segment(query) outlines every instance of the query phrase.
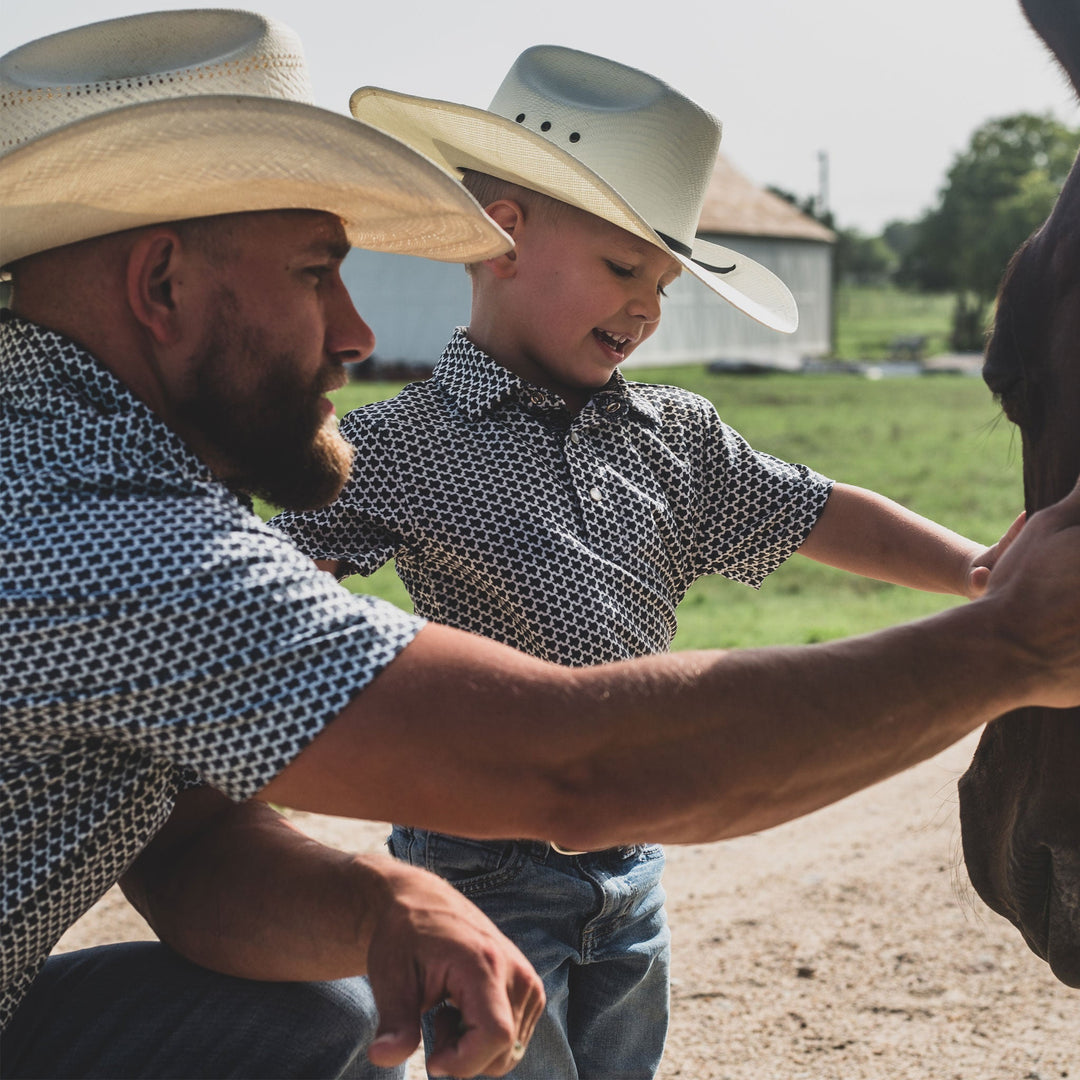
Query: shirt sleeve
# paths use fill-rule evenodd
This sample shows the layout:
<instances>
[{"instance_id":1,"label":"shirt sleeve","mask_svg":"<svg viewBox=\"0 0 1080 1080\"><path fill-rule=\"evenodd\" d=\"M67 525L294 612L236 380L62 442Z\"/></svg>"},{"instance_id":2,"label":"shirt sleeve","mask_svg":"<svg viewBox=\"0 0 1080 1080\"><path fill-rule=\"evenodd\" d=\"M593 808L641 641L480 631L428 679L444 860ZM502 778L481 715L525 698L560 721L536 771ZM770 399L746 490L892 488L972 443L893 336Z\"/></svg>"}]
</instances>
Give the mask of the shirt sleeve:
<instances>
[{"instance_id":1,"label":"shirt sleeve","mask_svg":"<svg viewBox=\"0 0 1080 1080\"><path fill-rule=\"evenodd\" d=\"M800 547L823 511L833 482L805 465L788 463L751 447L745 439L721 420L711 404L705 401L700 458L700 497L695 518L696 574L720 574L756 588Z\"/></svg>"},{"instance_id":2,"label":"shirt sleeve","mask_svg":"<svg viewBox=\"0 0 1080 1080\"><path fill-rule=\"evenodd\" d=\"M288 537L308 558L341 563L341 577L353 574L369 576L402 550L403 541L398 522L398 496L395 458L384 450L380 424L371 406L351 411L341 422L340 433L354 446L355 454L350 477L336 501L326 507L312 511L279 513L269 523Z\"/></svg>"},{"instance_id":3,"label":"shirt sleeve","mask_svg":"<svg viewBox=\"0 0 1080 1080\"><path fill-rule=\"evenodd\" d=\"M154 514L130 513L107 499L84 512L81 523L97 540L82 560L80 580L46 578L26 590L7 635L16 651L37 659L12 692L13 720L37 731L39 739L103 742L187 772L238 800L252 796L279 772L412 641L423 621L375 598L352 596L297 551L294 546L239 506L224 514L208 500L166 499L158 501Z\"/></svg>"}]
</instances>

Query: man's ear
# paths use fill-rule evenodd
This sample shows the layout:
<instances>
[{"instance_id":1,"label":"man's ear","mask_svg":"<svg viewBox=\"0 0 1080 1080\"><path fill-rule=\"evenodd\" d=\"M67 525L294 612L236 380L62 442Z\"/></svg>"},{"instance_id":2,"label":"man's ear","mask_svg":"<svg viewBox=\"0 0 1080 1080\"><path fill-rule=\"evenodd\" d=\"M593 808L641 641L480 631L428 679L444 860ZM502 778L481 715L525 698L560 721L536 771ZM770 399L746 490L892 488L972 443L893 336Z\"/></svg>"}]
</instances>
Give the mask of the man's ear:
<instances>
[{"instance_id":1,"label":"man's ear","mask_svg":"<svg viewBox=\"0 0 1080 1080\"><path fill-rule=\"evenodd\" d=\"M504 230L515 241L515 248L504 254L484 261L484 265L489 268L496 277L505 278L513 277L516 273L517 249L521 242L525 229L525 213L520 203L509 199L501 199L485 207L485 211L492 220Z\"/></svg>"},{"instance_id":2,"label":"man's ear","mask_svg":"<svg viewBox=\"0 0 1080 1080\"><path fill-rule=\"evenodd\" d=\"M179 234L174 229L163 228L146 230L139 234L129 253L126 271L126 287L128 304L136 320L146 328L159 345L175 344L181 333L178 305L182 299L179 294L183 287L181 269L185 260L185 254Z\"/></svg>"}]
</instances>

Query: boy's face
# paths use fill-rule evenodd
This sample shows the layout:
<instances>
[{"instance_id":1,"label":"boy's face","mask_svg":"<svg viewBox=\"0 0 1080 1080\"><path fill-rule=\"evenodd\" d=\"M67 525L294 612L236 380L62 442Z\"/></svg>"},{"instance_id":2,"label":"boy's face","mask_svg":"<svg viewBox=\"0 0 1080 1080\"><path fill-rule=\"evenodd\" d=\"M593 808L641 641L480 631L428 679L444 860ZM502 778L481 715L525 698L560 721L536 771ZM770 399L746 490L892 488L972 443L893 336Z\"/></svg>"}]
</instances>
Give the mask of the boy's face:
<instances>
[{"instance_id":1,"label":"boy's face","mask_svg":"<svg viewBox=\"0 0 1080 1080\"><path fill-rule=\"evenodd\" d=\"M516 237L515 273L499 297L497 349L493 357L526 380L560 393L575 412L586 402L593 391L607 384L615 368L655 331L659 323L664 289L678 277L682 266L665 251L594 215L570 209L551 222L533 214Z\"/></svg>"}]
</instances>

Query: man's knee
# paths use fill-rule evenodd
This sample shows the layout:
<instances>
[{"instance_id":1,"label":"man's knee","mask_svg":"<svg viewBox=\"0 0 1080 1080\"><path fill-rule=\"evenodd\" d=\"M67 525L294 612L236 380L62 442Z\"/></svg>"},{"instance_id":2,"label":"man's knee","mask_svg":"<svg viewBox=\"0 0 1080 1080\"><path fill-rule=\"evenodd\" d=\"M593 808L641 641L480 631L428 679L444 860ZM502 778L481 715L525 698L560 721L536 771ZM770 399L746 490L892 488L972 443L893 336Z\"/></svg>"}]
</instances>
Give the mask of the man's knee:
<instances>
[{"instance_id":1,"label":"man's knee","mask_svg":"<svg viewBox=\"0 0 1080 1080\"><path fill-rule=\"evenodd\" d=\"M52 958L24 1001L4 1038L4 1077L75 1075L93 1077L201 1076L206 1078L343 1077L352 1080L397 1080L405 1071L376 1069L368 1063L367 1048L377 1031L377 1012L369 983L360 977L316 983L261 982L217 974L185 960L158 943L143 942L94 949Z\"/></svg>"},{"instance_id":2,"label":"man's knee","mask_svg":"<svg viewBox=\"0 0 1080 1080\"><path fill-rule=\"evenodd\" d=\"M340 1060L340 1068L332 1075L353 1080L396 1080L405 1076L404 1068L391 1070L375 1068L368 1060L367 1049L377 1032L378 1016L370 986L364 978L350 978L331 982L289 984L290 993L287 1005L290 1025L300 1038L309 1038L313 1050L316 1044L320 1047L319 1056L328 1064Z\"/></svg>"}]
</instances>

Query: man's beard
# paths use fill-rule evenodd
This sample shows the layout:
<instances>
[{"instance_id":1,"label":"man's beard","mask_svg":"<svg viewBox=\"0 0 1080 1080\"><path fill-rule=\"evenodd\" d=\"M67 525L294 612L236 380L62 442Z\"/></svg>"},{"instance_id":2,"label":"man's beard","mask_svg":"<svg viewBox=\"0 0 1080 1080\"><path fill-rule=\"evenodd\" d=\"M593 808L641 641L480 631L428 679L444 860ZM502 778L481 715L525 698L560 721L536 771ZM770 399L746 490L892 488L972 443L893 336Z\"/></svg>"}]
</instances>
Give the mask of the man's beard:
<instances>
[{"instance_id":1,"label":"man's beard","mask_svg":"<svg viewBox=\"0 0 1080 1080\"><path fill-rule=\"evenodd\" d=\"M176 410L179 419L228 471L222 478L232 488L261 498L277 507L294 510L314 509L332 503L348 478L354 451L327 418L320 404L325 391L338 382L338 374L328 367L312 384L303 385L292 354L272 351L269 336L256 327L238 322L236 296L224 288L206 340L193 358L193 385L187 398ZM250 373L247 387L243 386L245 373Z\"/></svg>"}]
</instances>

